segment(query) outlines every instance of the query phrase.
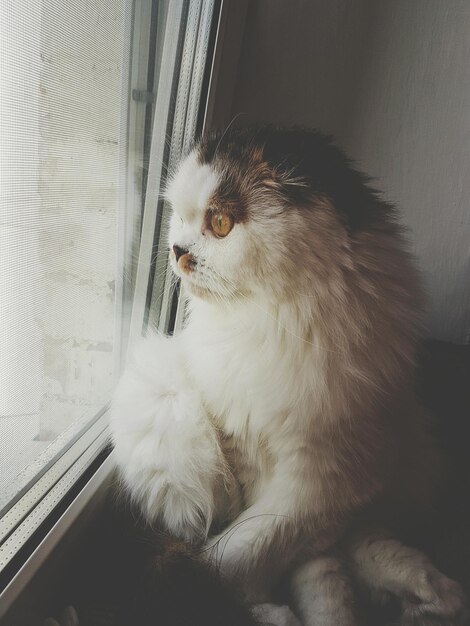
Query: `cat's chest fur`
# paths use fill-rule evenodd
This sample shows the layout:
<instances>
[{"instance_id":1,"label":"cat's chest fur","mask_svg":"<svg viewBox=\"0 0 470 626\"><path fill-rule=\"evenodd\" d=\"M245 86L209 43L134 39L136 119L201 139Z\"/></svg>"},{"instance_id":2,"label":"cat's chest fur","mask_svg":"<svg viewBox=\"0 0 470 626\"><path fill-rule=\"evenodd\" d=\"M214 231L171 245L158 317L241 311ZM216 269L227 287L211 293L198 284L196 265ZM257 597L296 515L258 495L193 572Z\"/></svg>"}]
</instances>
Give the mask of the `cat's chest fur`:
<instances>
[{"instance_id":1,"label":"cat's chest fur","mask_svg":"<svg viewBox=\"0 0 470 626\"><path fill-rule=\"evenodd\" d=\"M266 308L258 306L236 311L226 317L203 308L195 310L185 331L190 372L202 394L208 409L216 425L230 443L241 474L246 474L249 468L260 476L266 473L275 461L276 450L285 445L292 434L302 432L320 410L325 394L326 376L326 362L320 346L321 336L303 336L297 319L288 313L277 315Z\"/></svg>"}]
</instances>

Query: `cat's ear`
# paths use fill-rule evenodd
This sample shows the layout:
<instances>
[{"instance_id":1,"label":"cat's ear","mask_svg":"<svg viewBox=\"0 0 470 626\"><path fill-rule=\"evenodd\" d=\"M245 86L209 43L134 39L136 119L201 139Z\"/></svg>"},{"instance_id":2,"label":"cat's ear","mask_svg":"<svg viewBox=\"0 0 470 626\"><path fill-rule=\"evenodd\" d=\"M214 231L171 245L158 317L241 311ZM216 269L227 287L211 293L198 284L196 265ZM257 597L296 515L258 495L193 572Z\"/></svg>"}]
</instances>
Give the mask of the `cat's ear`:
<instances>
[{"instance_id":1,"label":"cat's ear","mask_svg":"<svg viewBox=\"0 0 470 626\"><path fill-rule=\"evenodd\" d=\"M262 184L269 189L278 191L282 191L284 184L284 177L283 173L273 166L264 158L263 149L262 147L256 147L251 154L251 167L253 172L256 172L257 179L262 181Z\"/></svg>"},{"instance_id":2,"label":"cat's ear","mask_svg":"<svg viewBox=\"0 0 470 626\"><path fill-rule=\"evenodd\" d=\"M283 186L281 182L275 178L271 176L267 176L263 181L264 184L267 188L278 191L282 191Z\"/></svg>"},{"instance_id":3,"label":"cat's ear","mask_svg":"<svg viewBox=\"0 0 470 626\"><path fill-rule=\"evenodd\" d=\"M305 189L309 188L309 184L304 178L300 176L295 174L295 170L293 169L291 170L283 171L279 175L281 186L287 189L290 189L294 188L299 189Z\"/></svg>"},{"instance_id":4,"label":"cat's ear","mask_svg":"<svg viewBox=\"0 0 470 626\"><path fill-rule=\"evenodd\" d=\"M307 181L301 177L295 174L294 169L284 170L272 168L266 163L266 175L264 178L263 182L266 187L283 195L286 199L294 201L298 200L309 188Z\"/></svg>"},{"instance_id":5,"label":"cat's ear","mask_svg":"<svg viewBox=\"0 0 470 626\"><path fill-rule=\"evenodd\" d=\"M262 145L256 145L250 148L250 157L251 161L255 164L265 164L264 151L264 146Z\"/></svg>"}]
</instances>

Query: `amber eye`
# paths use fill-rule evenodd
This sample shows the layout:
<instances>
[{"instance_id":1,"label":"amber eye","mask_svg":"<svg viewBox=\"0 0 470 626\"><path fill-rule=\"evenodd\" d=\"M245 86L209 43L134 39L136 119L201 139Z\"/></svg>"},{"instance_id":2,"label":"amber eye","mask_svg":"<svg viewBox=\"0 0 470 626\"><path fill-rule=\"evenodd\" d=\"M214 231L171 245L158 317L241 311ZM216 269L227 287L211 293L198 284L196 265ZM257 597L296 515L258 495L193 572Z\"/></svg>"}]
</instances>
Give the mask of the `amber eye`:
<instances>
[{"instance_id":1,"label":"amber eye","mask_svg":"<svg viewBox=\"0 0 470 626\"><path fill-rule=\"evenodd\" d=\"M211 213L211 226L212 230L216 236L220 237L224 237L229 234L233 226L233 221L231 217L225 213L216 210Z\"/></svg>"}]
</instances>

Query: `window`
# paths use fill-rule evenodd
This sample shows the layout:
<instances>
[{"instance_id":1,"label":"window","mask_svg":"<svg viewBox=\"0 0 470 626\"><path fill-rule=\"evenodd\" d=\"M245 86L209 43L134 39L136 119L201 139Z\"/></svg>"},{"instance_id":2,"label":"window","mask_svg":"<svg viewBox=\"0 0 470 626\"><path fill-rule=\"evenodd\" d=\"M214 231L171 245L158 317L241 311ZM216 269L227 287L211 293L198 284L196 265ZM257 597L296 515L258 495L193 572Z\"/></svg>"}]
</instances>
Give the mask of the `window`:
<instances>
[{"instance_id":1,"label":"window","mask_svg":"<svg viewBox=\"0 0 470 626\"><path fill-rule=\"evenodd\" d=\"M212 56L219 4L211 0L4 0L0 4L0 508L0 572L11 565L19 551L107 444L106 406L125 361L127 344L152 322L168 333L181 320L182 307L168 277L166 235L168 209L160 195L166 174L201 127Z\"/></svg>"}]
</instances>

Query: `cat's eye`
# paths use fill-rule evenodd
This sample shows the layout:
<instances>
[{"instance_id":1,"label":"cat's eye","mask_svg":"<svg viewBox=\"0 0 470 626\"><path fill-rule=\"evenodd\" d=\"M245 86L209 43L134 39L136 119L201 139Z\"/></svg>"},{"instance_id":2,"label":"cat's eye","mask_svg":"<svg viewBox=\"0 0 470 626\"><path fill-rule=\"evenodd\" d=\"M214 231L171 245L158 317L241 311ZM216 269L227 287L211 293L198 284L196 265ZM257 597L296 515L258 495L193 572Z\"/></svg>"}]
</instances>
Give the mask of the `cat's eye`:
<instances>
[{"instance_id":1,"label":"cat's eye","mask_svg":"<svg viewBox=\"0 0 470 626\"><path fill-rule=\"evenodd\" d=\"M221 211L216 210L212 212L210 222L212 230L217 237L223 237L227 236L233 227L233 219L227 214Z\"/></svg>"}]
</instances>

